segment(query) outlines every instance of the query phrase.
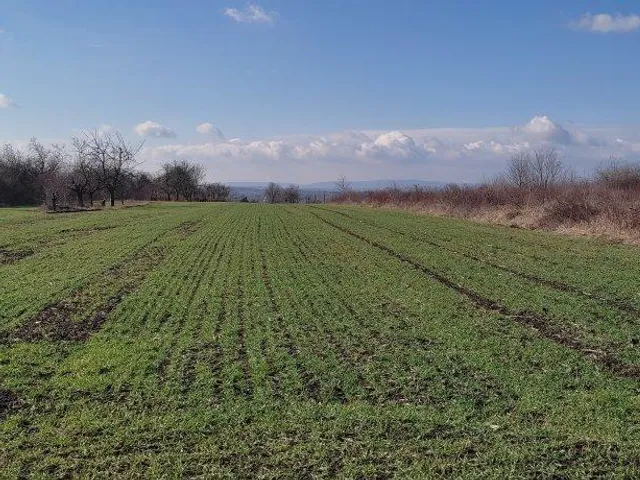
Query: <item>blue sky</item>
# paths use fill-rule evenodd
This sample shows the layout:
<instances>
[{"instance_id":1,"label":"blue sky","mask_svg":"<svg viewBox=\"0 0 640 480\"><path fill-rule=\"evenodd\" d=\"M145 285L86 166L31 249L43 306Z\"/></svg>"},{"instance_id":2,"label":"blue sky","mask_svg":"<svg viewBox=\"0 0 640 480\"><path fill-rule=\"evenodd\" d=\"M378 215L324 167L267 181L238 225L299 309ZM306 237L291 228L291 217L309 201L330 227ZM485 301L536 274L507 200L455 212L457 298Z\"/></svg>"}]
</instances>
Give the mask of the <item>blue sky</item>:
<instances>
[{"instance_id":1,"label":"blue sky","mask_svg":"<svg viewBox=\"0 0 640 480\"><path fill-rule=\"evenodd\" d=\"M640 94L640 65L636 60L640 39L640 6L636 2L390 1L341 0L308 1L262 0L254 4L241 1L140 1L4 0L0 23L0 141L23 142L33 135L46 141L63 141L81 129L118 129L128 136L144 138L149 169L167 159L186 156L207 165L211 177L226 180L280 179L284 181L330 180L342 173L356 179L412 177L472 181L500 169L506 157L516 149L552 144L578 169L587 169L610 154L629 158L640 152Z\"/></svg>"}]
</instances>

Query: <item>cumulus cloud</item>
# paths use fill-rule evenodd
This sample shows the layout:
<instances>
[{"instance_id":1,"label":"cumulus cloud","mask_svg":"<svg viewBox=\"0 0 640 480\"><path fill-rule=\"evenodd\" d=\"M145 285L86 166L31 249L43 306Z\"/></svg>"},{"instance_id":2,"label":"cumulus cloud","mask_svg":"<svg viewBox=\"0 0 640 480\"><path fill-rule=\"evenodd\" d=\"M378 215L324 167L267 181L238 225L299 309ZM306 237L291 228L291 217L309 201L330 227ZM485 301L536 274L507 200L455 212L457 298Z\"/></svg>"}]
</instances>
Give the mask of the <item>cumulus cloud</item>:
<instances>
[{"instance_id":1,"label":"cumulus cloud","mask_svg":"<svg viewBox=\"0 0 640 480\"><path fill-rule=\"evenodd\" d=\"M542 116L535 116L528 122L521 127L518 127L518 130L531 137L543 141L565 145L572 143L572 136L567 130L552 120L548 116L544 115Z\"/></svg>"},{"instance_id":2,"label":"cumulus cloud","mask_svg":"<svg viewBox=\"0 0 640 480\"><path fill-rule=\"evenodd\" d=\"M560 148L601 145L604 140L599 141L586 132L566 129L546 116L537 116L520 126L479 129L433 129L402 131L350 131L321 136L312 135L247 141L237 138L226 140L223 134L211 124L201 124L197 129L200 133L207 134L213 133L215 138L203 144L197 145L177 144L151 148L148 153L189 157L193 156L210 157L268 159L285 161L289 159L303 161L326 160L340 162L360 162L368 160L385 160L391 163L399 164L416 161L428 163L435 157L455 157L478 153L508 154L524 149L550 145Z\"/></svg>"},{"instance_id":3,"label":"cumulus cloud","mask_svg":"<svg viewBox=\"0 0 640 480\"><path fill-rule=\"evenodd\" d=\"M134 130L138 135L147 137L166 138L171 138L176 137L175 132L167 127L160 124L156 122L150 120L141 123L135 126Z\"/></svg>"},{"instance_id":4,"label":"cumulus cloud","mask_svg":"<svg viewBox=\"0 0 640 480\"><path fill-rule=\"evenodd\" d=\"M249 3L242 11L234 8L226 8L224 11L224 15L232 19L238 23L254 23L273 24L277 15L276 12L268 12L258 5L254 3Z\"/></svg>"},{"instance_id":5,"label":"cumulus cloud","mask_svg":"<svg viewBox=\"0 0 640 480\"><path fill-rule=\"evenodd\" d=\"M435 149L431 148L419 143L413 138L399 131L391 131L380 135L372 141L362 143L355 153L360 157L412 158L422 158L432 153L435 153Z\"/></svg>"},{"instance_id":6,"label":"cumulus cloud","mask_svg":"<svg viewBox=\"0 0 640 480\"><path fill-rule=\"evenodd\" d=\"M201 134L210 137L216 141L225 143L226 139L221 130L208 122L206 122L201 124L196 127L196 131Z\"/></svg>"},{"instance_id":7,"label":"cumulus cloud","mask_svg":"<svg viewBox=\"0 0 640 480\"><path fill-rule=\"evenodd\" d=\"M515 128L515 132L520 134L521 140L533 143L545 143L564 146L573 145L581 145L600 146L604 144L604 140L596 138L583 131L574 129L568 129L550 119L547 115L536 116L523 125Z\"/></svg>"},{"instance_id":8,"label":"cumulus cloud","mask_svg":"<svg viewBox=\"0 0 640 480\"><path fill-rule=\"evenodd\" d=\"M586 13L577 20L571 23L571 26L579 30L601 33L625 33L640 29L640 16L634 14L624 15L617 13L613 15L606 13L594 14Z\"/></svg>"},{"instance_id":9,"label":"cumulus cloud","mask_svg":"<svg viewBox=\"0 0 640 480\"><path fill-rule=\"evenodd\" d=\"M453 181L476 181L503 169L507 158L515 152L542 147L555 147L567 161L582 171L595 165L612 155L624 158L634 158L640 149L640 131L630 128L626 130L617 129L579 128L573 125L565 126L544 115L538 115L517 126L482 128L454 128L376 131L347 131L324 135L302 135L260 139L225 138L212 124L200 124L203 135L213 134L200 144L187 144L177 143L146 148L141 155L152 165L178 158L187 158L200 162L210 169L213 179L258 181L273 179L282 181L329 180L343 174L355 179L400 178L416 178Z\"/></svg>"},{"instance_id":10,"label":"cumulus cloud","mask_svg":"<svg viewBox=\"0 0 640 480\"><path fill-rule=\"evenodd\" d=\"M18 107L18 104L15 102L9 97L5 95L0 93L0 109L12 107Z\"/></svg>"}]
</instances>

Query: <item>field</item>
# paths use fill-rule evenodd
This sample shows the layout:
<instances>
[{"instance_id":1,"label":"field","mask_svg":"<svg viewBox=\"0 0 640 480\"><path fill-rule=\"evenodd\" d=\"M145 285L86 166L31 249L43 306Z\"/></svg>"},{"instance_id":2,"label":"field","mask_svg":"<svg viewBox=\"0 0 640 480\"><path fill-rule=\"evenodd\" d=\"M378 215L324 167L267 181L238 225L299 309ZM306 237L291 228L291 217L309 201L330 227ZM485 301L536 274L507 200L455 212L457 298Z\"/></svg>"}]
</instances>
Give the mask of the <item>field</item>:
<instances>
[{"instance_id":1,"label":"field","mask_svg":"<svg viewBox=\"0 0 640 480\"><path fill-rule=\"evenodd\" d=\"M299 478L322 477L375 478L452 476L460 478L637 476L640 463L640 264L637 248L516 229L358 207L227 204L152 204L133 208L76 214L47 215L32 209L0 209L0 477L228 477Z\"/></svg>"}]
</instances>

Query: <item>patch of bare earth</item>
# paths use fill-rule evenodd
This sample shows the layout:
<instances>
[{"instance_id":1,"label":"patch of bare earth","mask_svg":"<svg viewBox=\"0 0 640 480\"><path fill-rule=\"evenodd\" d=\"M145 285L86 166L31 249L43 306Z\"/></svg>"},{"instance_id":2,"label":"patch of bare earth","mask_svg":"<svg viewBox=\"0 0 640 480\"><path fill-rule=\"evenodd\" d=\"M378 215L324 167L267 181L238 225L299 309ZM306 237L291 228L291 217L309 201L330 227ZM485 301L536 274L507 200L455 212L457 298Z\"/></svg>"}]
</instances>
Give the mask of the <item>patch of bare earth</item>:
<instances>
[{"instance_id":1,"label":"patch of bare earth","mask_svg":"<svg viewBox=\"0 0 640 480\"><path fill-rule=\"evenodd\" d=\"M158 246L144 248L131 257L111 267L90 280L67 297L45 307L37 314L6 335L5 341L14 342L22 341L31 342L43 340L52 341L83 341L90 337L92 333L100 329L110 313L119 305L126 296L133 292L145 277L164 259L166 251ZM104 298L103 302L96 308L96 297Z\"/></svg>"},{"instance_id":2,"label":"patch of bare earth","mask_svg":"<svg viewBox=\"0 0 640 480\"><path fill-rule=\"evenodd\" d=\"M83 307L72 300L63 300L53 305L47 306L36 315L9 335L10 341L25 341L30 342L42 340L55 341L84 341L94 332L98 330L106 320L110 312L114 310L123 299L130 292L130 288L125 287L111 297L96 311L91 315L79 321L74 321L73 317Z\"/></svg>"},{"instance_id":3,"label":"patch of bare earth","mask_svg":"<svg viewBox=\"0 0 640 480\"><path fill-rule=\"evenodd\" d=\"M37 314L12 331L0 336L0 343L17 342L22 341L31 342L43 340L52 341L84 341L101 328L111 312L130 294L137 289L142 282L165 258L169 250L166 245L151 244L139 249L130 257L109 268L92 278L67 297L45 307ZM194 222L184 222L175 228L174 232L181 237L189 236L199 228L199 224Z\"/></svg>"},{"instance_id":4,"label":"patch of bare earth","mask_svg":"<svg viewBox=\"0 0 640 480\"><path fill-rule=\"evenodd\" d=\"M21 403L19 399L12 391L4 389L0 389L0 420L4 418L8 415L13 411L19 408Z\"/></svg>"},{"instance_id":5,"label":"patch of bare earth","mask_svg":"<svg viewBox=\"0 0 640 480\"><path fill-rule=\"evenodd\" d=\"M0 265L4 265L13 263L34 254L34 250L18 250L0 249Z\"/></svg>"}]
</instances>

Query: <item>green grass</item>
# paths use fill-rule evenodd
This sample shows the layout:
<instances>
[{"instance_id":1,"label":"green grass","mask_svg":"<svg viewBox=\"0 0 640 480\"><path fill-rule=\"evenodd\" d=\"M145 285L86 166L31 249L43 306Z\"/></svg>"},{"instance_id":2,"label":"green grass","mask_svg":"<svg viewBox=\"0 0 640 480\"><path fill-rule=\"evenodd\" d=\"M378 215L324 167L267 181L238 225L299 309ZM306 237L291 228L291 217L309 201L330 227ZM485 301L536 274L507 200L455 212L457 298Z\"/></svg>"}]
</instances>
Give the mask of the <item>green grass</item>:
<instances>
[{"instance_id":1,"label":"green grass","mask_svg":"<svg viewBox=\"0 0 640 480\"><path fill-rule=\"evenodd\" d=\"M413 478L541 478L634 477L640 468L640 266L637 249L587 240L360 207L217 204L152 204L135 208L52 216L32 209L0 209L0 477L104 477Z\"/></svg>"}]
</instances>

